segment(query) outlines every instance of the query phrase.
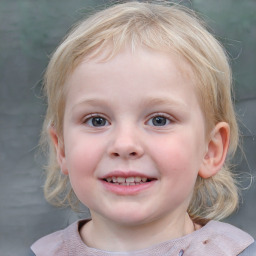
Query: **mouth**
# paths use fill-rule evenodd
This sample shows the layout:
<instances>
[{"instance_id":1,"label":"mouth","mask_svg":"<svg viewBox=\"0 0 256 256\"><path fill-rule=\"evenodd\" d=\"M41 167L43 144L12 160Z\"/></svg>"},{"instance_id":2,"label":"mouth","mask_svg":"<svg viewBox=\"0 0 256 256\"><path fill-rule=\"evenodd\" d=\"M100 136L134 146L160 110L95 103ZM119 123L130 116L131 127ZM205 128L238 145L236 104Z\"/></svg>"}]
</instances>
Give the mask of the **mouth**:
<instances>
[{"instance_id":1,"label":"mouth","mask_svg":"<svg viewBox=\"0 0 256 256\"><path fill-rule=\"evenodd\" d=\"M137 176L123 177L115 176L111 176L113 177L108 177L103 179L103 181L104 181L111 184L115 185L128 186L133 186L140 185L151 182L157 179L153 178L150 178Z\"/></svg>"},{"instance_id":2,"label":"mouth","mask_svg":"<svg viewBox=\"0 0 256 256\"><path fill-rule=\"evenodd\" d=\"M134 171L123 171L115 170L117 171L113 171L102 177L100 179L104 188L109 192L122 196L134 196L147 191L151 188L154 187L158 179L156 177L148 176L143 173L141 173Z\"/></svg>"}]
</instances>

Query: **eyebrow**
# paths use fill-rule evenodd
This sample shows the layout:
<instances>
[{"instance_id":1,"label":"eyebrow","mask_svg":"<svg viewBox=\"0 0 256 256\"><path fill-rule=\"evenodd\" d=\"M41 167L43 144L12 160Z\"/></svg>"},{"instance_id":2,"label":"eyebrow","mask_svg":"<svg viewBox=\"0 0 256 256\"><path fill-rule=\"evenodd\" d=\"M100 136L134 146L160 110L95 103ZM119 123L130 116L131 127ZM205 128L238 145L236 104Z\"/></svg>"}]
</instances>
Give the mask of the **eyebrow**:
<instances>
[{"instance_id":1,"label":"eyebrow","mask_svg":"<svg viewBox=\"0 0 256 256\"><path fill-rule=\"evenodd\" d=\"M157 97L148 97L140 102L140 106L144 106L148 107L153 106L163 105L171 107L176 108L188 109L189 107L186 103L178 99L173 98L169 97L163 97L159 96ZM110 106L111 103L107 102L109 101L103 98L86 98L84 99L83 99L74 105L71 110L72 111L78 107L84 105L84 104L92 106L104 106L106 107Z\"/></svg>"},{"instance_id":2,"label":"eyebrow","mask_svg":"<svg viewBox=\"0 0 256 256\"><path fill-rule=\"evenodd\" d=\"M188 108L188 106L185 102L178 99L166 97L150 97L141 102L142 105L150 106L159 105L166 105L174 107L177 107Z\"/></svg>"},{"instance_id":3,"label":"eyebrow","mask_svg":"<svg viewBox=\"0 0 256 256\"><path fill-rule=\"evenodd\" d=\"M87 98L83 99L78 102L73 106L72 105L71 111L72 111L78 107L84 105L84 104L89 105L95 107L93 106L103 105L107 106L109 105L108 101L104 100L106 99L98 98Z\"/></svg>"}]
</instances>

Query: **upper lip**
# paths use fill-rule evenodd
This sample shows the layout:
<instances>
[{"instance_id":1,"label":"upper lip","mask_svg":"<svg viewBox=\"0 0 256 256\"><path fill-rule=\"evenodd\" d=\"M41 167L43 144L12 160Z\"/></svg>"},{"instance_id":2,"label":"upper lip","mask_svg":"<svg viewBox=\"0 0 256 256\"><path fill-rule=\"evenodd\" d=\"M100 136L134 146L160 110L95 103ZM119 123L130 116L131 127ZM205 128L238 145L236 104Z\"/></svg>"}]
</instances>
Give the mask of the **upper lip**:
<instances>
[{"instance_id":1,"label":"upper lip","mask_svg":"<svg viewBox=\"0 0 256 256\"><path fill-rule=\"evenodd\" d=\"M126 171L114 170L116 171L112 171L101 177L101 179L105 179L113 177L122 177L126 178L131 177L138 177L145 178L143 177L150 179L156 179L156 177L150 176L144 173L142 173L135 171Z\"/></svg>"}]
</instances>

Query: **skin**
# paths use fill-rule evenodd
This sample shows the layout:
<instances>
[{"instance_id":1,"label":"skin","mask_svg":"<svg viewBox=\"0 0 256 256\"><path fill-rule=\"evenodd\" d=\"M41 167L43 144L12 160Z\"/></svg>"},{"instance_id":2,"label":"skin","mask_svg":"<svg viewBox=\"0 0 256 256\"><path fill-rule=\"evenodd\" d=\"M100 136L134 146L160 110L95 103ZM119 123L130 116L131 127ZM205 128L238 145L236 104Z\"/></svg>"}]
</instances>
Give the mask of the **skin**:
<instances>
[{"instance_id":1,"label":"skin","mask_svg":"<svg viewBox=\"0 0 256 256\"><path fill-rule=\"evenodd\" d=\"M55 144L59 163L63 173L69 176L73 188L80 201L90 209L92 220L81 229L81 237L88 246L110 251L128 251L142 249L167 240L177 238L193 232L195 227L188 215L187 210L193 191L197 176L210 177L220 170L226 155L229 136L229 126L223 122L216 125L210 133L206 135L205 120L196 95L193 76L189 65L181 57L141 48L132 53L129 49L125 49L109 61L85 60L75 69L66 82L68 90L64 117L63 136L59 135L52 127L50 133ZM103 179L117 173L123 177L139 175L153 179L146 187L137 185L138 189L127 189L118 184L120 191L111 185L108 187Z\"/></svg>"}]
</instances>

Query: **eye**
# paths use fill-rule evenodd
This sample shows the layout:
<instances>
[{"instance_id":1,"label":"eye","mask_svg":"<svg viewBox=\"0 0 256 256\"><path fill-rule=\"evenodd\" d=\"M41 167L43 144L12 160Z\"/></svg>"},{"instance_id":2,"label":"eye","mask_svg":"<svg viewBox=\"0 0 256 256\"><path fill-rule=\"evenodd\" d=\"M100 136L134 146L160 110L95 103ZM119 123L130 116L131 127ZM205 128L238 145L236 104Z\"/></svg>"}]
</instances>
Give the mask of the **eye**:
<instances>
[{"instance_id":1,"label":"eye","mask_svg":"<svg viewBox=\"0 0 256 256\"><path fill-rule=\"evenodd\" d=\"M95 127L101 127L109 125L109 123L106 118L99 116L90 116L92 117L88 117L85 121L84 123L88 125L88 126Z\"/></svg>"},{"instance_id":2,"label":"eye","mask_svg":"<svg viewBox=\"0 0 256 256\"><path fill-rule=\"evenodd\" d=\"M147 124L153 126L165 126L169 124L170 124L171 121L170 118L166 117L162 115L157 115L152 117L148 120Z\"/></svg>"}]
</instances>

